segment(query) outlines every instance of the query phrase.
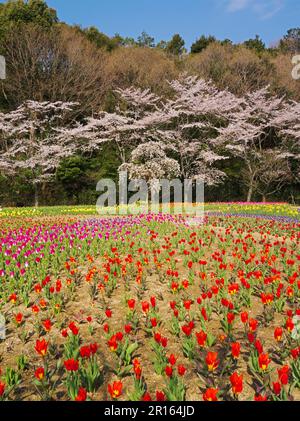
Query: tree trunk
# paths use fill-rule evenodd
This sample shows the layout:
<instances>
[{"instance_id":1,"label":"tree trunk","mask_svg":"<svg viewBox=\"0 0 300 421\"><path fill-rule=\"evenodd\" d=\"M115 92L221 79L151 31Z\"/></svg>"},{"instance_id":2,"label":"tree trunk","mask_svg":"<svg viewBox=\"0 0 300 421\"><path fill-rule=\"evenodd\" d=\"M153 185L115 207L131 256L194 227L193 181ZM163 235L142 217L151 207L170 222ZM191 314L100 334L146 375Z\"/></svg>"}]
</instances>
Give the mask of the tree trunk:
<instances>
[{"instance_id":1,"label":"tree trunk","mask_svg":"<svg viewBox=\"0 0 300 421\"><path fill-rule=\"evenodd\" d=\"M252 198L253 192L253 186L252 184L249 186L247 198L247 202L250 203Z\"/></svg>"},{"instance_id":2,"label":"tree trunk","mask_svg":"<svg viewBox=\"0 0 300 421\"><path fill-rule=\"evenodd\" d=\"M262 202L265 203L267 202L267 197L263 194L262 198Z\"/></svg>"},{"instance_id":3,"label":"tree trunk","mask_svg":"<svg viewBox=\"0 0 300 421\"><path fill-rule=\"evenodd\" d=\"M35 183L34 186L34 193L35 203L35 207L39 207L39 197L38 184Z\"/></svg>"}]
</instances>

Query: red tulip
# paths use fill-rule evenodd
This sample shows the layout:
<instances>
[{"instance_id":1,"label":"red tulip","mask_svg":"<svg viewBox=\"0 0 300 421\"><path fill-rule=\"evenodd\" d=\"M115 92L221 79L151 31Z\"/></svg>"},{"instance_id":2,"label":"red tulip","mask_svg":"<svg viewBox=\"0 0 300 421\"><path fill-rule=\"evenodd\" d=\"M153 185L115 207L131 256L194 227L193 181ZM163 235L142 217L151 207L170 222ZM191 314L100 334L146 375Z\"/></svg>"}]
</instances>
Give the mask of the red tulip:
<instances>
[{"instance_id":1,"label":"red tulip","mask_svg":"<svg viewBox=\"0 0 300 421\"><path fill-rule=\"evenodd\" d=\"M259 394L260 395L256 395L254 398L254 400L257 402L261 402L266 401L269 399L265 396L263 396Z\"/></svg>"},{"instance_id":2,"label":"red tulip","mask_svg":"<svg viewBox=\"0 0 300 421\"><path fill-rule=\"evenodd\" d=\"M272 294L266 294L262 293L261 296L261 300L264 305L270 305L274 300L274 295Z\"/></svg>"},{"instance_id":3,"label":"red tulip","mask_svg":"<svg viewBox=\"0 0 300 421\"><path fill-rule=\"evenodd\" d=\"M118 345L116 337L116 335L113 335L108 341L107 343L109 347L112 352L116 351L118 349Z\"/></svg>"},{"instance_id":4,"label":"red tulip","mask_svg":"<svg viewBox=\"0 0 300 421\"><path fill-rule=\"evenodd\" d=\"M286 365L281 368L282 369L277 369L278 373L278 376L280 381L282 385L287 385L289 382L289 378L290 370L289 366Z\"/></svg>"},{"instance_id":5,"label":"red tulip","mask_svg":"<svg viewBox=\"0 0 300 421\"><path fill-rule=\"evenodd\" d=\"M180 376L184 376L186 372L186 368L182 365L178 365L177 369L178 373Z\"/></svg>"},{"instance_id":6,"label":"red tulip","mask_svg":"<svg viewBox=\"0 0 300 421\"><path fill-rule=\"evenodd\" d=\"M78 360L76 360L72 358L73 359L71 359L64 361L64 365L67 371L78 371L79 367L79 363Z\"/></svg>"},{"instance_id":7,"label":"red tulip","mask_svg":"<svg viewBox=\"0 0 300 421\"><path fill-rule=\"evenodd\" d=\"M292 332L294 328L294 324L292 319L290 317L288 320L287 318L286 325L286 329L289 331L287 332Z\"/></svg>"},{"instance_id":8,"label":"red tulip","mask_svg":"<svg viewBox=\"0 0 300 421\"><path fill-rule=\"evenodd\" d=\"M122 341L123 339L123 333L121 332L117 332L115 336L117 341Z\"/></svg>"},{"instance_id":9,"label":"red tulip","mask_svg":"<svg viewBox=\"0 0 300 421\"><path fill-rule=\"evenodd\" d=\"M189 286L189 281L188 280L184 280L183 282L182 280L182 285L184 289L187 289Z\"/></svg>"},{"instance_id":10,"label":"red tulip","mask_svg":"<svg viewBox=\"0 0 300 421\"><path fill-rule=\"evenodd\" d=\"M232 386L232 390L235 396L239 394L243 391L243 376L241 375L239 376L237 372L234 372L230 377L230 381Z\"/></svg>"},{"instance_id":11,"label":"red tulip","mask_svg":"<svg viewBox=\"0 0 300 421\"><path fill-rule=\"evenodd\" d=\"M124 328L125 332L125 333L130 334L132 330L132 326L130 324L126 324Z\"/></svg>"},{"instance_id":12,"label":"red tulip","mask_svg":"<svg viewBox=\"0 0 300 421\"><path fill-rule=\"evenodd\" d=\"M200 333L196 333L197 343L198 341L199 346L204 347L206 343L207 338L207 334L203 331L198 332Z\"/></svg>"},{"instance_id":13,"label":"red tulip","mask_svg":"<svg viewBox=\"0 0 300 421\"><path fill-rule=\"evenodd\" d=\"M274 383L273 384L273 390L276 395L279 395L281 392L281 384L278 382Z\"/></svg>"},{"instance_id":14,"label":"red tulip","mask_svg":"<svg viewBox=\"0 0 300 421\"><path fill-rule=\"evenodd\" d=\"M142 398L141 400L146 402L148 401L152 401L152 399L149 393L150 392L146 392Z\"/></svg>"},{"instance_id":15,"label":"red tulip","mask_svg":"<svg viewBox=\"0 0 300 421\"><path fill-rule=\"evenodd\" d=\"M75 401L86 401L87 397L87 391L82 387L80 387L78 391L77 398L76 396Z\"/></svg>"},{"instance_id":16,"label":"red tulip","mask_svg":"<svg viewBox=\"0 0 300 421\"><path fill-rule=\"evenodd\" d=\"M184 325L183 327L182 325L182 329L183 333L187 336L190 336L192 332L192 327L189 325Z\"/></svg>"},{"instance_id":17,"label":"red tulip","mask_svg":"<svg viewBox=\"0 0 300 421\"><path fill-rule=\"evenodd\" d=\"M215 371L218 367L219 363L218 356L217 352L208 352L206 358L206 362L208 370L211 372Z\"/></svg>"},{"instance_id":18,"label":"red tulip","mask_svg":"<svg viewBox=\"0 0 300 421\"><path fill-rule=\"evenodd\" d=\"M98 349L98 344L96 343L92 343L94 344L90 344L90 350L92 355L96 354L96 353Z\"/></svg>"},{"instance_id":19,"label":"red tulip","mask_svg":"<svg viewBox=\"0 0 300 421\"><path fill-rule=\"evenodd\" d=\"M175 309L176 305L176 301L171 301L170 303L170 307L173 311Z\"/></svg>"},{"instance_id":20,"label":"red tulip","mask_svg":"<svg viewBox=\"0 0 300 421\"><path fill-rule=\"evenodd\" d=\"M171 289L174 293L178 291L179 285L178 283L174 282L172 282L171 287Z\"/></svg>"},{"instance_id":21,"label":"red tulip","mask_svg":"<svg viewBox=\"0 0 300 421\"><path fill-rule=\"evenodd\" d=\"M201 314L205 321L209 320L208 319L206 309L203 307L202 306L201 313Z\"/></svg>"},{"instance_id":22,"label":"red tulip","mask_svg":"<svg viewBox=\"0 0 300 421\"><path fill-rule=\"evenodd\" d=\"M9 300L12 304L15 304L17 300L17 295L14 293L10 295Z\"/></svg>"},{"instance_id":23,"label":"red tulip","mask_svg":"<svg viewBox=\"0 0 300 421\"><path fill-rule=\"evenodd\" d=\"M299 348L293 349L290 351L291 355L294 360L298 359L298 358L300 354L300 346Z\"/></svg>"},{"instance_id":24,"label":"red tulip","mask_svg":"<svg viewBox=\"0 0 300 421\"><path fill-rule=\"evenodd\" d=\"M166 397L164 393L165 392L157 391L156 394L156 401L166 401Z\"/></svg>"},{"instance_id":25,"label":"red tulip","mask_svg":"<svg viewBox=\"0 0 300 421\"><path fill-rule=\"evenodd\" d=\"M187 300L189 301L184 301L184 303L183 303L186 310L190 310L192 302L191 300Z\"/></svg>"},{"instance_id":26,"label":"red tulip","mask_svg":"<svg viewBox=\"0 0 300 421\"><path fill-rule=\"evenodd\" d=\"M218 396L217 396L219 391L218 389L210 388L208 389L207 389L203 395L203 400L206 401L218 401Z\"/></svg>"},{"instance_id":27,"label":"red tulip","mask_svg":"<svg viewBox=\"0 0 300 421\"><path fill-rule=\"evenodd\" d=\"M4 383L0 381L0 396L1 398L4 394L6 386L5 383Z\"/></svg>"},{"instance_id":28,"label":"red tulip","mask_svg":"<svg viewBox=\"0 0 300 421\"><path fill-rule=\"evenodd\" d=\"M37 353L43 357L45 357L48 348L48 344L45 339L41 340L37 340L36 342L35 349Z\"/></svg>"},{"instance_id":29,"label":"red tulip","mask_svg":"<svg viewBox=\"0 0 300 421\"><path fill-rule=\"evenodd\" d=\"M61 333L64 338L68 337L68 333L67 329L64 329L64 331L63 329Z\"/></svg>"},{"instance_id":30,"label":"red tulip","mask_svg":"<svg viewBox=\"0 0 300 421\"><path fill-rule=\"evenodd\" d=\"M221 303L224 307L228 307L229 303L229 301L227 299L223 298L222 297Z\"/></svg>"},{"instance_id":31,"label":"red tulip","mask_svg":"<svg viewBox=\"0 0 300 421\"><path fill-rule=\"evenodd\" d=\"M155 318L153 318L150 320L152 327L156 327L158 324L157 319Z\"/></svg>"},{"instance_id":32,"label":"red tulip","mask_svg":"<svg viewBox=\"0 0 300 421\"><path fill-rule=\"evenodd\" d=\"M77 336L79 332L79 330L75 323L73 322L71 322L68 327L70 327L68 328L72 331L73 335Z\"/></svg>"},{"instance_id":33,"label":"red tulip","mask_svg":"<svg viewBox=\"0 0 300 421\"><path fill-rule=\"evenodd\" d=\"M161 338L161 344L165 349L167 346L168 342L167 338L163 338L165 337Z\"/></svg>"},{"instance_id":34,"label":"red tulip","mask_svg":"<svg viewBox=\"0 0 300 421\"><path fill-rule=\"evenodd\" d=\"M108 391L112 398L115 399L119 398L122 394L123 383L120 381L113 381L115 382L111 385L110 383L108 386Z\"/></svg>"},{"instance_id":35,"label":"red tulip","mask_svg":"<svg viewBox=\"0 0 300 421\"><path fill-rule=\"evenodd\" d=\"M43 367L38 367L40 368L36 369L35 373L35 377L40 381L43 380L45 375L45 371Z\"/></svg>"},{"instance_id":36,"label":"red tulip","mask_svg":"<svg viewBox=\"0 0 300 421\"><path fill-rule=\"evenodd\" d=\"M39 294L42 290L42 288L40 284L36 284L34 287L35 292Z\"/></svg>"},{"instance_id":37,"label":"red tulip","mask_svg":"<svg viewBox=\"0 0 300 421\"><path fill-rule=\"evenodd\" d=\"M235 315L232 313L228 313L227 316L227 320L229 325L231 325L233 322L235 318Z\"/></svg>"},{"instance_id":38,"label":"red tulip","mask_svg":"<svg viewBox=\"0 0 300 421\"><path fill-rule=\"evenodd\" d=\"M155 308L156 306L156 299L153 295L150 299L150 301L152 308Z\"/></svg>"},{"instance_id":39,"label":"red tulip","mask_svg":"<svg viewBox=\"0 0 300 421\"><path fill-rule=\"evenodd\" d=\"M250 332L255 332L257 330L258 322L256 319L250 319L249 322L249 328Z\"/></svg>"},{"instance_id":40,"label":"red tulip","mask_svg":"<svg viewBox=\"0 0 300 421\"><path fill-rule=\"evenodd\" d=\"M237 343L232 343L231 349L232 357L236 359L238 359L240 354L241 348L241 347L240 343L236 342Z\"/></svg>"},{"instance_id":41,"label":"red tulip","mask_svg":"<svg viewBox=\"0 0 300 421\"><path fill-rule=\"evenodd\" d=\"M277 342L280 342L282 339L283 333L283 329L281 327L277 327L274 332L274 337Z\"/></svg>"},{"instance_id":42,"label":"red tulip","mask_svg":"<svg viewBox=\"0 0 300 421\"><path fill-rule=\"evenodd\" d=\"M165 372L168 377L172 377L173 373L173 369L172 366L166 366L165 371Z\"/></svg>"},{"instance_id":43,"label":"red tulip","mask_svg":"<svg viewBox=\"0 0 300 421\"><path fill-rule=\"evenodd\" d=\"M269 358L268 354L263 354L263 353L259 355L258 362L259 362L259 366L263 372L264 371L267 370L268 367L271 361Z\"/></svg>"},{"instance_id":44,"label":"red tulip","mask_svg":"<svg viewBox=\"0 0 300 421\"><path fill-rule=\"evenodd\" d=\"M142 370L140 362L137 358L133 360L133 367L136 379L139 380L140 380L142 372Z\"/></svg>"},{"instance_id":45,"label":"red tulip","mask_svg":"<svg viewBox=\"0 0 300 421\"><path fill-rule=\"evenodd\" d=\"M39 313L40 310L38 306L37 305L33 305L31 308L33 313L35 314Z\"/></svg>"},{"instance_id":46,"label":"red tulip","mask_svg":"<svg viewBox=\"0 0 300 421\"><path fill-rule=\"evenodd\" d=\"M107 318L111 318L112 316L112 311L110 309L106 309L105 313L107 317Z\"/></svg>"},{"instance_id":47,"label":"red tulip","mask_svg":"<svg viewBox=\"0 0 300 421\"><path fill-rule=\"evenodd\" d=\"M18 325L20 325L22 323L23 319L23 314L21 313L19 313L15 315L15 320Z\"/></svg>"},{"instance_id":48,"label":"red tulip","mask_svg":"<svg viewBox=\"0 0 300 421\"><path fill-rule=\"evenodd\" d=\"M232 284L228 286L228 291L230 295L232 295L236 294L239 290L239 285L236 283Z\"/></svg>"},{"instance_id":49,"label":"red tulip","mask_svg":"<svg viewBox=\"0 0 300 421\"><path fill-rule=\"evenodd\" d=\"M89 346L82 346L80 349L80 354L82 358L90 358L91 354L91 351Z\"/></svg>"},{"instance_id":50,"label":"red tulip","mask_svg":"<svg viewBox=\"0 0 300 421\"><path fill-rule=\"evenodd\" d=\"M169 363L173 366L175 365L177 360L174 354L171 354L169 358L168 359Z\"/></svg>"},{"instance_id":51,"label":"red tulip","mask_svg":"<svg viewBox=\"0 0 300 421\"><path fill-rule=\"evenodd\" d=\"M255 347L259 354L262 354L263 352L263 347L260 341L258 340L256 340L254 346L255 344Z\"/></svg>"},{"instance_id":52,"label":"red tulip","mask_svg":"<svg viewBox=\"0 0 300 421\"><path fill-rule=\"evenodd\" d=\"M133 311L135 307L136 301L133 299L131 299L127 301L128 306L131 311Z\"/></svg>"},{"instance_id":53,"label":"red tulip","mask_svg":"<svg viewBox=\"0 0 300 421\"><path fill-rule=\"evenodd\" d=\"M48 319L43 322L43 326L46 332L50 332L51 328L52 328L52 324L51 320Z\"/></svg>"},{"instance_id":54,"label":"red tulip","mask_svg":"<svg viewBox=\"0 0 300 421\"><path fill-rule=\"evenodd\" d=\"M149 311L150 307L149 303L144 301L143 303L142 301L142 311L147 314Z\"/></svg>"}]
</instances>

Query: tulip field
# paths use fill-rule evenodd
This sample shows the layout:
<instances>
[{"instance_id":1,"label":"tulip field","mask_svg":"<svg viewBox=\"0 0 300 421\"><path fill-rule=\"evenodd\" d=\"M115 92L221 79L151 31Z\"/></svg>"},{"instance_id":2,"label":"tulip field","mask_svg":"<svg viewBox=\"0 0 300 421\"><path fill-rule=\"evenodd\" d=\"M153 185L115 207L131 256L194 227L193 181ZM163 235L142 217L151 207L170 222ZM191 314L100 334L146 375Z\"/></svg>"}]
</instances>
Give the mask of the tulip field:
<instances>
[{"instance_id":1,"label":"tulip field","mask_svg":"<svg viewBox=\"0 0 300 421\"><path fill-rule=\"evenodd\" d=\"M112 400L147 401L273 401L300 400L300 216L298 208L283 204L214 204L207 207L204 220L191 219L186 215L154 215L98 216L87 208L31 209L0 210L0 400L108 401Z\"/></svg>"}]
</instances>

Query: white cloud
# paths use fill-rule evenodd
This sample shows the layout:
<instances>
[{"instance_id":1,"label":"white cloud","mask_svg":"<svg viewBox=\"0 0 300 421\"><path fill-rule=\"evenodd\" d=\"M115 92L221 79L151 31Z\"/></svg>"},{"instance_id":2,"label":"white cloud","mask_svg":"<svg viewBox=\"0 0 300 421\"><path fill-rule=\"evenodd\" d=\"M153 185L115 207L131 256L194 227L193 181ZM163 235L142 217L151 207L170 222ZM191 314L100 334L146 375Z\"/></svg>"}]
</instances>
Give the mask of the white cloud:
<instances>
[{"instance_id":1,"label":"white cloud","mask_svg":"<svg viewBox=\"0 0 300 421\"><path fill-rule=\"evenodd\" d=\"M253 6L255 12L263 19L268 19L275 15L276 14L283 8L284 4L284 0L274 0L270 1L264 1L256 2Z\"/></svg>"},{"instance_id":2,"label":"white cloud","mask_svg":"<svg viewBox=\"0 0 300 421\"><path fill-rule=\"evenodd\" d=\"M285 0L227 0L226 3L227 3L226 7L227 11L232 13L240 11L247 9L251 10L255 13L262 19L269 19L280 11L284 6Z\"/></svg>"},{"instance_id":3,"label":"white cloud","mask_svg":"<svg viewBox=\"0 0 300 421\"><path fill-rule=\"evenodd\" d=\"M236 12L237 11L242 10L248 6L249 4L249 0L229 0L228 6L227 7L228 11L232 12Z\"/></svg>"}]
</instances>

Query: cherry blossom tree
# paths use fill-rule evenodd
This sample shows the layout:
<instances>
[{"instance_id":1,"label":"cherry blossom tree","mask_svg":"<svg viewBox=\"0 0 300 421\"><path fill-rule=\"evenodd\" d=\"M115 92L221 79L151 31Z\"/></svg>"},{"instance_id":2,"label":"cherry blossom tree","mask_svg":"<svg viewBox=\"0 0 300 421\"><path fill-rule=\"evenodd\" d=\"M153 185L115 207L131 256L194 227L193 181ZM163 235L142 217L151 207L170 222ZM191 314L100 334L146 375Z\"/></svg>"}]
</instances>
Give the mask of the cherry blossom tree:
<instances>
[{"instance_id":1,"label":"cherry blossom tree","mask_svg":"<svg viewBox=\"0 0 300 421\"><path fill-rule=\"evenodd\" d=\"M130 179L142 179L148 182L150 188L152 180L154 180L179 177L180 173L180 165L176 160L168 157L166 152L164 143L150 141L140 145L131 153L131 162L129 163L122 164L119 170L127 172Z\"/></svg>"},{"instance_id":2,"label":"cherry blossom tree","mask_svg":"<svg viewBox=\"0 0 300 421\"><path fill-rule=\"evenodd\" d=\"M133 120L120 114L114 113L101 112L96 116L86 118L84 122L76 123L73 128L63 127L57 130L61 141L73 142L79 145L83 152L91 152L101 150L104 144L109 143L114 144L114 145L119 153L119 158L122 163L125 163L127 158L126 155L127 150L131 147L132 143L138 139L139 133L142 127L135 125Z\"/></svg>"},{"instance_id":3,"label":"cherry blossom tree","mask_svg":"<svg viewBox=\"0 0 300 421\"><path fill-rule=\"evenodd\" d=\"M131 105L139 106L139 112L135 114L139 116L138 125L143 127L143 136L140 140L138 150L146 148L149 142L153 151L157 141L157 148L161 151L161 145L164 144L164 153L172 158L174 166L170 167L170 177L179 166L181 178L201 179L208 185L220 184L226 175L216 167L216 163L227 158L218 152L218 146L214 140L218 133L216 129L220 124L225 124L230 114L239 109L241 100L227 91L220 91L210 82L190 76L183 75L180 79L170 82L173 93L173 97L166 101L155 96L151 97L151 102L144 102L139 90L130 89L130 96L124 91L119 90L119 94ZM130 160L130 170L136 174L143 173L145 166L135 165L135 150L133 150ZM151 161L151 157L147 160L146 167L149 168ZM144 111L141 115L140 111L144 105ZM157 156L154 160L157 166ZM148 91L145 95L149 95Z\"/></svg>"},{"instance_id":4,"label":"cherry blossom tree","mask_svg":"<svg viewBox=\"0 0 300 421\"><path fill-rule=\"evenodd\" d=\"M210 82L184 74L177 80L170 82L172 93L171 97L167 99L138 88L118 89L119 103L114 113L100 113L71 129L62 129L60 134L62 138L81 143L83 150L98 150L107 142L114 144L120 159L120 170L127 169L131 178L146 178L148 182L155 177L173 178L176 173L182 178L200 179L207 185L217 185L223 182L225 175L218 164L230 157L237 159L242 163L241 181L248 189L247 198L249 202L255 193L260 193L264 199L282 188L292 177L292 161L299 160L299 124L300 104L270 95L268 87L248 94L240 99L226 90L220 91Z\"/></svg>"},{"instance_id":5,"label":"cherry blossom tree","mask_svg":"<svg viewBox=\"0 0 300 421\"><path fill-rule=\"evenodd\" d=\"M58 136L59 126L66 126L66 118L76 105L75 103L59 102L45 102L27 101L14 111L7 113L0 113L0 171L5 175L12 176L22 171L27 174L28 181L34 185L35 193L35 205L38 206L38 199L39 185L49 181L53 176L62 159L72 155L76 152L78 145L76 142L71 142L70 139Z\"/></svg>"},{"instance_id":6,"label":"cherry blossom tree","mask_svg":"<svg viewBox=\"0 0 300 421\"><path fill-rule=\"evenodd\" d=\"M188 77L184 76L179 80L171 82L171 86L175 93L174 99L168 102L167 106L169 115L171 119L171 123L174 128L173 133L169 133L167 140L175 148L181 168L182 177L202 179L207 185L215 185L220 183L226 175L214 166L219 161L226 159L226 156L218 154L218 145L213 141L217 133L216 129L219 124L225 124L229 114L239 107L239 100L227 91L218 91L216 87L211 83L194 77ZM171 134L171 143L169 140Z\"/></svg>"},{"instance_id":7,"label":"cherry blossom tree","mask_svg":"<svg viewBox=\"0 0 300 421\"><path fill-rule=\"evenodd\" d=\"M216 162L227 158L219 153L217 145L214 139L218 134L217 126L226 124L228 117L240 107L241 100L227 91L219 91L212 83L190 76L184 75L178 80L170 82L173 93L172 97L167 100L153 94L148 90L143 91L138 88L120 89L116 91L121 101L114 114L100 113L72 130L62 131L62 137L81 138L89 148L100 149L105 142L113 142L119 152L122 171L126 163L130 174L137 176L147 173L147 177L162 174L166 177L172 177L180 168L179 175L183 178L201 179L209 185L220 184L226 175L216 168ZM157 151L153 153L156 147Z\"/></svg>"},{"instance_id":8,"label":"cherry blossom tree","mask_svg":"<svg viewBox=\"0 0 300 421\"><path fill-rule=\"evenodd\" d=\"M248 94L242 99L241 107L229 115L229 124L218 129L219 135L215 140L219 145L223 144L229 153L242 162L242 181L248 190L247 201L251 201L254 193L260 193L265 202L267 196L278 192L287 182L292 180L293 176L291 166L291 161L299 156L299 125L300 119L299 104L290 102L284 99L270 95L268 87Z\"/></svg>"}]
</instances>

